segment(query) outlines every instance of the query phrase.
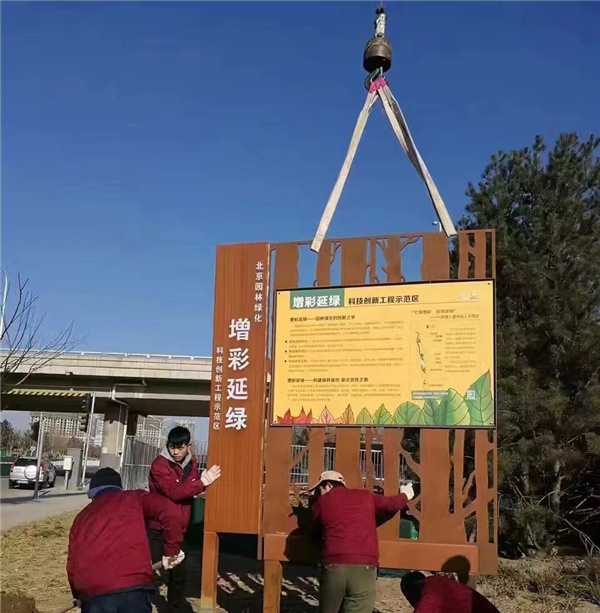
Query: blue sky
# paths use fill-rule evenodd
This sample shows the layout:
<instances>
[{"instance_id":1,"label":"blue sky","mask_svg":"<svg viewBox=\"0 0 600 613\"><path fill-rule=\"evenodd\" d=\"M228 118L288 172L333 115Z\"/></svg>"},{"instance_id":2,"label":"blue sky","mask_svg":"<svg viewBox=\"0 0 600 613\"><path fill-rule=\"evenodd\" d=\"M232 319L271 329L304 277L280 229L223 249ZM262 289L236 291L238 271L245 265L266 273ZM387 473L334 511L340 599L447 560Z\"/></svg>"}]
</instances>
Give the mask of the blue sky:
<instances>
[{"instance_id":1,"label":"blue sky","mask_svg":"<svg viewBox=\"0 0 600 613\"><path fill-rule=\"evenodd\" d=\"M210 354L215 246L220 243L311 239L342 162L356 117L364 99L362 50L372 31L375 2L219 2L84 2L44 3L2 2L2 265L11 273L29 277L52 330L73 321L83 350L203 355ZM476 181L493 151L528 146L537 134L552 142L561 131L576 131L583 137L600 130L600 65L599 8L598 3L388 2L388 34L395 50L389 82L404 111L417 144L455 220L463 212L467 181ZM331 236L430 230L434 216L425 189L399 147L380 108L375 107L330 231Z\"/></svg>"}]
</instances>

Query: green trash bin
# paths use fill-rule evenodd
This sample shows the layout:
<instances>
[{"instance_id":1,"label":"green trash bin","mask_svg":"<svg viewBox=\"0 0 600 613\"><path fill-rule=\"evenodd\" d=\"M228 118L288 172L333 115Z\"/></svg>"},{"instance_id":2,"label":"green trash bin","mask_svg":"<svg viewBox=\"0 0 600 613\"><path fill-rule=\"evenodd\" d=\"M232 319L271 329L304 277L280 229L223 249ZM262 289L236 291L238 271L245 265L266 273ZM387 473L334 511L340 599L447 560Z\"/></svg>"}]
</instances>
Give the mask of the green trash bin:
<instances>
[{"instance_id":1,"label":"green trash bin","mask_svg":"<svg viewBox=\"0 0 600 613\"><path fill-rule=\"evenodd\" d=\"M191 518L190 523L192 525L196 525L200 524L204 522L204 516L205 502L204 498L198 497L193 499L192 508Z\"/></svg>"},{"instance_id":2,"label":"green trash bin","mask_svg":"<svg viewBox=\"0 0 600 613\"><path fill-rule=\"evenodd\" d=\"M405 538L414 540L418 540L418 532L414 523L412 520L404 518L400 519L399 532L399 538Z\"/></svg>"},{"instance_id":3,"label":"green trash bin","mask_svg":"<svg viewBox=\"0 0 600 613\"><path fill-rule=\"evenodd\" d=\"M184 542L186 550L202 551L204 528L204 518L205 500L202 498L195 498L192 503L190 523L186 532Z\"/></svg>"}]
</instances>

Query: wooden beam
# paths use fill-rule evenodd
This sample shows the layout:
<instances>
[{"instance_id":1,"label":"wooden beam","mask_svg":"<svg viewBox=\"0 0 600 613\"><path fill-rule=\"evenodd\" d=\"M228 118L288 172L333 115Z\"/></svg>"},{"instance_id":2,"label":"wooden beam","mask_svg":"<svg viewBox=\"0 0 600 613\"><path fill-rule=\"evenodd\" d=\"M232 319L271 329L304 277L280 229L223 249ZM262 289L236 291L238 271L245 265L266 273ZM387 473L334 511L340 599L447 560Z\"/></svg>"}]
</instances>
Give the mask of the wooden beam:
<instances>
[{"instance_id":1,"label":"wooden beam","mask_svg":"<svg viewBox=\"0 0 600 613\"><path fill-rule=\"evenodd\" d=\"M451 568L456 568L451 559L458 557L466 558L470 566L469 574L477 574L479 569L479 554L477 545L468 545L437 543L425 543L414 540L401 540L397 541L379 541L380 563L381 568L402 569L414 569L432 571L439 571L448 568L448 572L452 572ZM320 563L320 555L318 546L304 537L288 536L280 534L267 534L264 538L264 555L266 560L277 560L285 562L316 564Z\"/></svg>"}]
</instances>

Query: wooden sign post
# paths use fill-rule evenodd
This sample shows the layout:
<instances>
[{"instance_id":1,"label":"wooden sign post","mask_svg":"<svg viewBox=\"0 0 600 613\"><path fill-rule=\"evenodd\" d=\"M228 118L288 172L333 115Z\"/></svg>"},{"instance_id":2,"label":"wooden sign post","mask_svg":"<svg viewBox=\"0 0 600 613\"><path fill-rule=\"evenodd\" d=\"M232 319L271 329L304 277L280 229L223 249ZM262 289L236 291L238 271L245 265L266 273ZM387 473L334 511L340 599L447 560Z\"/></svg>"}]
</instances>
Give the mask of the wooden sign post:
<instances>
[{"instance_id":1,"label":"wooden sign post","mask_svg":"<svg viewBox=\"0 0 600 613\"><path fill-rule=\"evenodd\" d=\"M205 528L203 559L202 609L212 611L216 605L216 577L218 557L218 533L260 534L262 510L263 444L266 394L267 325L269 246L265 243L218 246L216 270L210 416L209 431L208 465L219 464L223 474L217 483L206 491Z\"/></svg>"}]
</instances>

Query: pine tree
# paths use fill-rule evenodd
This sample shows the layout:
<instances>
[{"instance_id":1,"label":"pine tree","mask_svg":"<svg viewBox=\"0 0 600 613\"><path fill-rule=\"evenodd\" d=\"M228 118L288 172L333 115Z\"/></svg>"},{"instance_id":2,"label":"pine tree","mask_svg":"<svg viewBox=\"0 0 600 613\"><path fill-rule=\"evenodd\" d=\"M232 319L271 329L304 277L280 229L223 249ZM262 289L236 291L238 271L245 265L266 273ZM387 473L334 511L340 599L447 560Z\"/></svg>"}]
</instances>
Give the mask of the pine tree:
<instances>
[{"instance_id":1,"label":"pine tree","mask_svg":"<svg viewBox=\"0 0 600 613\"><path fill-rule=\"evenodd\" d=\"M499 434L502 528L507 543L528 554L548 546L564 533L580 530L596 539L600 521L600 316L600 162L596 154L600 139L593 137L583 143L573 134L562 134L550 152L539 136L532 147L493 156L477 187L470 185L466 193L470 200L460 224L463 229L492 227L496 229L497 255L498 372ZM582 515L581 508L588 508L591 512Z\"/></svg>"}]
</instances>

